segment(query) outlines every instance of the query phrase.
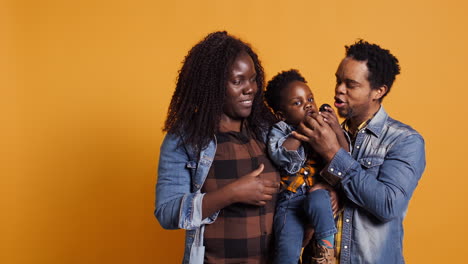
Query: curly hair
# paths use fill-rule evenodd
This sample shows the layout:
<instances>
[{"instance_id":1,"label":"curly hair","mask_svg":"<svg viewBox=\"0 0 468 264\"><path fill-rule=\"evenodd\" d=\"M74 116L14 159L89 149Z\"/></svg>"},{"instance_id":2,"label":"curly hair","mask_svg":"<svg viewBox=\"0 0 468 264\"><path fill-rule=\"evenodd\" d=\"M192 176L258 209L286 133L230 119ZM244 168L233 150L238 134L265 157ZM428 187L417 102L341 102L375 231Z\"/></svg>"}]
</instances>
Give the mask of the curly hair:
<instances>
[{"instance_id":1,"label":"curly hair","mask_svg":"<svg viewBox=\"0 0 468 264\"><path fill-rule=\"evenodd\" d=\"M265 93L265 99L268 104L272 109L275 112L279 111L281 107L281 94L282 90L288 86L288 84L294 81L299 81L307 83L304 77L300 74L298 70L294 69L291 69L287 71L283 71L279 73L270 80L267 85Z\"/></svg>"},{"instance_id":2,"label":"curly hair","mask_svg":"<svg viewBox=\"0 0 468 264\"><path fill-rule=\"evenodd\" d=\"M248 44L230 35L226 31L212 32L193 47L185 58L177 79L176 88L169 107L163 131L182 136L184 142L199 152L209 144L218 130L226 94L226 87L229 76L229 71L237 56L244 51L252 58L256 73L256 81L259 89L254 99L251 113L247 120L248 127L257 139L261 139L262 135L276 120L267 107L263 100L264 71L257 55Z\"/></svg>"},{"instance_id":3,"label":"curly hair","mask_svg":"<svg viewBox=\"0 0 468 264\"><path fill-rule=\"evenodd\" d=\"M368 80L370 83L372 89L376 89L381 86L386 85L388 89L386 94L379 100L381 100L389 93L396 76L400 73L400 68L398 59L387 50L375 44L371 44L361 39L350 46L345 46L346 52L346 57L351 57L356 60L361 61L365 61L369 72Z\"/></svg>"}]
</instances>

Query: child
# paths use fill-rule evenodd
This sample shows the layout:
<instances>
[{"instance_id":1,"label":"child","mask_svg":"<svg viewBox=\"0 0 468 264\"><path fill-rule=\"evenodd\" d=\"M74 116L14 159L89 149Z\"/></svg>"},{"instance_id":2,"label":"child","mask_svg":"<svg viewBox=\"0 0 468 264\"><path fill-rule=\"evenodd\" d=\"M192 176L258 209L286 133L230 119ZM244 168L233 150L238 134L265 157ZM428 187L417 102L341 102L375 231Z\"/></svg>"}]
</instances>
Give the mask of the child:
<instances>
[{"instance_id":1,"label":"child","mask_svg":"<svg viewBox=\"0 0 468 264\"><path fill-rule=\"evenodd\" d=\"M267 85L265 96L267 102L281 121L277 123L271 128L268 141L268 151L274 163L280 168L282 191L279 195L274 221L275 247L275 263L285 264L290 263L297 264L300 257L304 232L306 223L310 223L315 230L316 247L319 251L313 258L316 263L335 263L334 246L334 236L337 231L335 225L330 196L327 190L321 189L308 191L317 180L317 175L323 167L319 157L312 151L308 145L302 143L290 134L307 117L318 111L313 95L305 80L297 70L290 70L277 74ZM327 112L321 113L326 118L326 122L333 128L341 145L348 151L347 141L335 115L332 109L328 107Z\"/></svg>"}]
</instances>

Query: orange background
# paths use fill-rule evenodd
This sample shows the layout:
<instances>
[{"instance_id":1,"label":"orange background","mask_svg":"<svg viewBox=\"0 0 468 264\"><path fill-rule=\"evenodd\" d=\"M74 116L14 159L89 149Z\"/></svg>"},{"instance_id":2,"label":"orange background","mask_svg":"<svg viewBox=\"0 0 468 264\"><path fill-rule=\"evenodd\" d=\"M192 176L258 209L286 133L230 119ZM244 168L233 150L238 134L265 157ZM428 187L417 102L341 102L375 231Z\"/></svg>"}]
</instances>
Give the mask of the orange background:
<instances>
[{"instance_id":1,"label":"orange background","mask_svg":"<svg viewBox=\"0 0 468 264\"><path fill-rule=\"evenodd\" d=\"M405 254L407 263L447 263L462 259L468 235L464 222L468 215L467 180L464 165L466 159L467 73L468 46L466 5L459 1L402 1L349 1L312 0L294 1L253 0L223 1L153 1L135 0L35 1L18 0L0 2L0 207L0 263L180 263L183 250L183 231L165 231L159 225L153 215L157 163L163 134L161 130L181 62L191 47L209 32L224 29L252 44L263 62L268 80L281 69L298 68L308 80L319 103L332 101L335 70L344 54L344 46L361 37L389 49L400 59L402 71L384 105L393 117L410 124L425 137L427 146L427 168L411 202L405 223Z\"/></svg>"}]
</instances>

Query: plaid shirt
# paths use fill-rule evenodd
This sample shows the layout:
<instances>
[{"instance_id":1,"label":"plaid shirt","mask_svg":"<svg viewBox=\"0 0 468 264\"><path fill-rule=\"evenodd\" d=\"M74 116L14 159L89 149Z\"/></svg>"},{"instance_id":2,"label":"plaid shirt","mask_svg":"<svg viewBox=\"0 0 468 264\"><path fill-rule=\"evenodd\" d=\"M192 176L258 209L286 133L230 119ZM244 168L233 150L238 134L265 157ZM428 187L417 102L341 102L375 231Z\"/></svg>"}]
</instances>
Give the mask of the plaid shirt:
<instances>
[{"instance_id":1,"label":"plaid shirt","mask_svg":"<svg viewBox=\"0 0 468 264\"><path fill-rule=\"evenodd\" d=\"M276 196L264 206L258 206L236 203L222 209L214 223L205 226L204 242L205 250L205 263L271 263L272 248L272 230L273 218L276 202ZM277 181L279 180L279 174L265 153L266 149L264 144L254 139L245 129L240 132L217 133L218 144L215 157L201 192L210 192L222 187L249 173L263 163L265 168L260 177Z\"/></svg>"},{"instance_id":2,"label":"plaid shirt","mask_svg":"<svg viewBox=\"0 0 468 264\"><path fill-rule=\"evenodd\" d=\"M283 188L290 191L295 193L300 186L305 183L309 186L312 186L314 182L314 178L318 171L318 164L313 160L308 160L304 165L295 175L291 175L283 174L281 176L281 184Z\"/></svg>"},{"instance_id":3,"label":"plaid shirt","mask_svg":"<svg viewBox=\"0 0 468 264\"><path fill-rule=\"evenodd\" d=\"M340 262L341 245L342 237L343 218L343 213L342 211L338 214L336 222L337 231L338 231L335 235L335 250L336 260L336 264L339 264Z\"/></svg>"}]
</instances>

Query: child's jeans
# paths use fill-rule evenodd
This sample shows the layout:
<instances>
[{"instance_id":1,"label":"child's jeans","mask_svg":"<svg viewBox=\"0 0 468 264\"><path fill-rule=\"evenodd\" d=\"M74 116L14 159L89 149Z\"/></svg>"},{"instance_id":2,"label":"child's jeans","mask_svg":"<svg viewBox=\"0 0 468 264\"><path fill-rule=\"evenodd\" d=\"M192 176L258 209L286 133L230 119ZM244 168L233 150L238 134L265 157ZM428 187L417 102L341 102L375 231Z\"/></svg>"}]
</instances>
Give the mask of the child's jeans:
<instances>
[{"instance_id":1,"label":"child's jeans","mask_svg":"<svg viewBox=\"0 0 468 264\"><path fill-rule=\"evenodd\" d=\"M310 223L315 230L314 236L317 240L335 234L337 231L335 224L331 205L330 196L327 190L321 189L308 193L307 188L304 184L294 193L286 190L281 192L279 196L276 211L274 218L275 246L275 259L274 263L281 264L297 264L300 256L306 223Z\"/></svg>"}]
</instances>

